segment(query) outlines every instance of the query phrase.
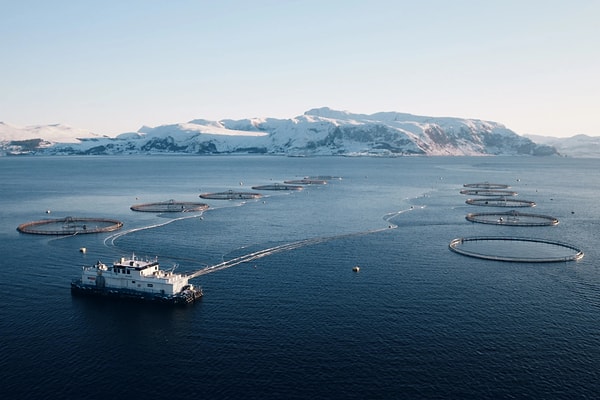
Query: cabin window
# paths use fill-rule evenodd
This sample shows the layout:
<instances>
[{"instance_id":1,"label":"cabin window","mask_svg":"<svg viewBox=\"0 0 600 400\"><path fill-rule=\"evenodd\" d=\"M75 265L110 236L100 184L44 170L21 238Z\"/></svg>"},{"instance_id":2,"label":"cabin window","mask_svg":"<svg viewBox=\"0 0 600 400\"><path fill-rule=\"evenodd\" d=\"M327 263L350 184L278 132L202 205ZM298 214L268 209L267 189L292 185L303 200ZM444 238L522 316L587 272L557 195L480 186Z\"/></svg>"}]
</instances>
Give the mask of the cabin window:
<instances>
[{"instance_id":1,"label":"cabin window","mask_svg":"<svg viewBox=\"0 0 600 400\"><path fill-rule=\"evenodd\" d=\"M128 271L125 273L130 274L130 270L126 270Z\"/></svg>"},{"instance_id":2,"label":"cabin window","mask_svg":"<svg viewBox=\"0 0 600 400\"><path fill-rule=\"evenodd\" d=\"M137 282L134 280L132 280L132 283L135 284Z\"/></svg>"},{"instance_id":3,"label":"cabin window","mask_svg":"<svg viewBox=\"0 0 600 400\"><path fill-rule=\"evenodd\" d=\"M149 283L146 285L149 287L153 287L153 284Z\"/></svg>"}]
</instances>

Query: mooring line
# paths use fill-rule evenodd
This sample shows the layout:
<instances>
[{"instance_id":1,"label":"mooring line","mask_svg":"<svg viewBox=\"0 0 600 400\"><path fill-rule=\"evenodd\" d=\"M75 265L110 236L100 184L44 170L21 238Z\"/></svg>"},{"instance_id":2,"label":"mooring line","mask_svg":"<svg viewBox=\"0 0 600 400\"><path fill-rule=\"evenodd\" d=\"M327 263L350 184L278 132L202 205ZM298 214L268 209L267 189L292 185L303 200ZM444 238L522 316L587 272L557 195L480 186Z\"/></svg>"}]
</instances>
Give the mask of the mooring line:
<instances>
[{"instance_id":1,"label":"mooring line","mask_svg":"<svg viewBox=\"0 0 600 400\"><path fill-rule=\"evenodd\" d=\"M213 265L208 266L191 273L187 275L189 279L195 278L199 276L229 268L241 264L282 252L312 245L345 238L361 236L398 228L398 225L389 222L390 220L406 212L414 210L416 208L422 209L426 206L411 206L410 209L406 209L384 215L382 219L390 224L387 227L358 232L329 236L325 236L305 239L260 250L244 255ZM136 228L114 234L109 236L104 240L104 244L108 247L108 242L115 247L115 240L125 235L135 232L164 226L173 222L186 219L199 217L197 216L192 217L183 217L172 219L163 223Z\"/></svg>"},{"instance_id":2,"label":"mooring line","mask_svg":"<svg viewBox=\"0 0 600 400\"><path fill-rule=\"evenodd\" d=\"M211 266L203 268L188 275L189 279L235 266L244 263L248 262L281 252L288 251L307 246L345 238L371 234L391 229L395 229L398 226L388 226L390 227L338 235L313 238L306 239L290 243L284 244L261 250L237 257L227 261Z\"/></svg>"}]
</instances>

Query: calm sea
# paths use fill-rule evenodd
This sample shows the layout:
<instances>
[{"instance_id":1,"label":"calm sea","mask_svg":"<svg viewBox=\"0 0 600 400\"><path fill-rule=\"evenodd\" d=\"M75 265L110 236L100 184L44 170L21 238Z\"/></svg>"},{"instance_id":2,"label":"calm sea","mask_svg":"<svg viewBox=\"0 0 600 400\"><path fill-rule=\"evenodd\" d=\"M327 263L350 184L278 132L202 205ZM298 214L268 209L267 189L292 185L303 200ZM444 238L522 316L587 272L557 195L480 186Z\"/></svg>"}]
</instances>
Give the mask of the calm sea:
<instances>
[{"instance_id":1,"label":"calm sea","mask_svg":"<svg viewBox=\"0 0 600 400\"><path fill-rule=\"evenodd\" d=\"M256 156L201 157L149 155L126 157L0 157L0 255L0 393L9 398L67 398L88 399L129 398L280 399L503 399L600 398L600 245L599 160L516 157L299 158ZM101 260L107 264L129 254L159 258L164 268L177 264L177 272L189 272L265 248L279 250L266 257L196 278L206 295L194 306L179 308L71 297L69 283L78 276L82 266ZM581 248L586 256L578 262L526 263L487 261L455 254L447 248L452 238L482 235L558 240ZM552 227L513 227L469 223L465 218L467 212L491 212L491 208L465 205L466 196L459 193L465 183L486 182L509 184L521 199L534 201L538 206L526 211L557 217L561 223ZM119 232L58 237L21 234L15 228L26 221L66 217L115 218L125 223ZM306 176L341 177L299 192L266 192L261 200L238 201L201 200L199 193L237 190ZM211 208L203 213L140 213L129 210L132 204L170 200L207 202Z\"/></svg>"}]
</instances>

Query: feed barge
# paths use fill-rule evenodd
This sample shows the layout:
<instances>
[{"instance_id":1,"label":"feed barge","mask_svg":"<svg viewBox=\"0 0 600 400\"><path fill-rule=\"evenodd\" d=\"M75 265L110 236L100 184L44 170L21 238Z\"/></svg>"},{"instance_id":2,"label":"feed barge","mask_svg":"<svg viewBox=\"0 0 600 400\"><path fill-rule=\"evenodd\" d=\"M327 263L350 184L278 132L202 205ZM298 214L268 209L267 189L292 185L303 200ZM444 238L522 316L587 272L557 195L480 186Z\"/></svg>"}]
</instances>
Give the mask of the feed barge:
<instances>
[{"instance_id":1,"label":"feed barge","mask_svg":"<svg viewBox=\"0 0 600 400\"><path fill-rule=\"evenodd\" d=\"M92 266L83 266L80 278L71 283L72 294L146 301L171 304L190 304L201 298L203 294L201 288L197 288L188 282L189 276L174 273L173 270L161 270L157 260L141 260L133 254L129 259L124 257L109 266L99 261Z\"/></svg>"}]
</instances>

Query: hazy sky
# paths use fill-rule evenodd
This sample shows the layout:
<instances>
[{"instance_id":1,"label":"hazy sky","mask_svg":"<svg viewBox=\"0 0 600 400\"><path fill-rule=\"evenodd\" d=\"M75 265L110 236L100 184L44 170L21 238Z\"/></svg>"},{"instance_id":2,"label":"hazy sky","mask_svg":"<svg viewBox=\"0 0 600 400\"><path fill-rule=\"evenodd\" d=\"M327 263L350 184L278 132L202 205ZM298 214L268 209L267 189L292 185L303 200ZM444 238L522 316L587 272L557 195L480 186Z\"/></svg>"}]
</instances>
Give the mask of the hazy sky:
<instances>
[{"instance_id":1,"label":"hazy sky","mask_svg":"<svg viewBox=\"0 0 600 400\"><path fill-rule=\"evenodd\" d=\"M154 126L202 118L212 120L260 117L293 118L310 109L323 106L358 113L393 111L440 117L449 116L498 121L519 134L570 136L577 134L600 135L600 0L424 0L304 1L300 0L178 1L130 0L108 1L84 0L62 1L0 0L0 121L19 126L60 123L109 135L138 130L142 125Z\"/></svg>"}]
</instances>

